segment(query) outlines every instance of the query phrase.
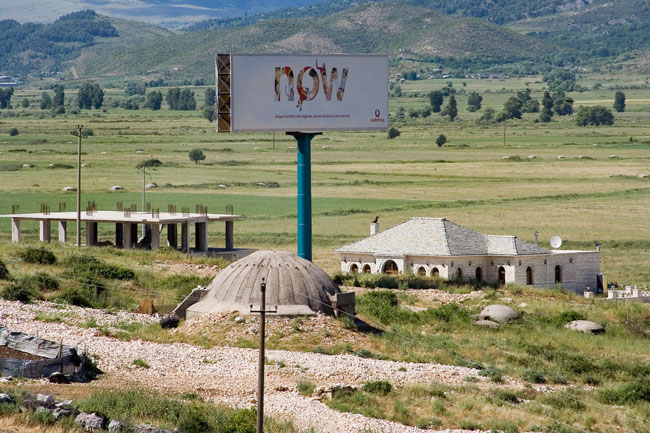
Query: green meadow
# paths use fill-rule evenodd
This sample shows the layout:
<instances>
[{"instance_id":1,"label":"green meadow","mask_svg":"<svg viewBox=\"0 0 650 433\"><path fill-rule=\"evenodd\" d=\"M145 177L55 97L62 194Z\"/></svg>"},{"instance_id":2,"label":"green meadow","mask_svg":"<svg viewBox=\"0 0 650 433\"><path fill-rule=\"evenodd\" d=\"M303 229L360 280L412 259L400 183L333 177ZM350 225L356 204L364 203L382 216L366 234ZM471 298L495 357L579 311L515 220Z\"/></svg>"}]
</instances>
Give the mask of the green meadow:
<instances>
[{"instance_id":1,"label":"green meadow","mask_svg":"<svg viewBox=\"0 0 650 433\"><path fill-rule=\"evenodd\" d=\"M391 122L402 134L389 140L384 132L327 132L313 140L312 162L314 261L331 273L338 269L338 261L332 249L367 235L369 222L378 215L383 229L415 216L443 217L486 233L513 234L530 241L534 230L538 230L543 245L555 234L564 238L566 248L595 249L595 242L603 243L602 268L612 282L646 285L650 282L650 180L638 176L650 173L650 101L641 76L585 76L583 85L601 84L598 89L569 95L579 104L612 106L615 86L626 86L627 111L617 114L614 126L577 128L573 116L555 116L550 124L534 123L538 114L524 114L523 119L497 123L478 123L482 111L471 113L466 110L467 92L477 91L483 95L483 106L500 110L505 100L516 91L531 87L533 98L541 98L543 85L539 77L501 80L450 80L457 92L459 117L453 123L436 114L426 118L407 118ZM65 186L76 186L76 138L69 134L80 123L94 134L83 141L82 160L90 166L82 169L82 207L92 200L102 209L114 209L117 203L142 205L142 175L135 168L138 163L151 158L159 159L164 165L150 169L146 182L155 182L160 187L146 191L146 201L165 212L168 204L194 209L196 204L207 205L209 212L224 212L228 204L247 218L235 225L235 245L296 251L296 145L294 139L283 134L217 134L199 110L190 112L163 110L107 108L54 117L38 107L41 90L18 90L12 100L15 109L0 112L0 179L2 194L0 214L10 213L13 204L20 205L20 212L37 212L44 202L55 212L63 201L69 211L75 208L75 194L61 192ZM446 86L448 80L421 80L402 83L402 97L389 99L393 119L401 106L407 111L428 106L427 92ZM26 240L38 240L37 223L24 222L23 230ZM221 246L223 226L214 224L210 230L211 245ZM188 151L199 147L208 157L197 165L189 160ZM106 89L106 102L127 98L122 89ZM10 221L0 220L0 240L10 241ZM110 238L113 228L100 226L100 237ZM449 141L439 148L434 139L443 133ZM76 100L74 89L65 92L68 105ZM202 106L203 88L196 87L197 103ZM112 185L123 185L125 192L108 192ZM18 136L8 136L9 128L18 128ZM32 102L28 108L20 106L24 97Z\"/></svg>"}]
</instances>

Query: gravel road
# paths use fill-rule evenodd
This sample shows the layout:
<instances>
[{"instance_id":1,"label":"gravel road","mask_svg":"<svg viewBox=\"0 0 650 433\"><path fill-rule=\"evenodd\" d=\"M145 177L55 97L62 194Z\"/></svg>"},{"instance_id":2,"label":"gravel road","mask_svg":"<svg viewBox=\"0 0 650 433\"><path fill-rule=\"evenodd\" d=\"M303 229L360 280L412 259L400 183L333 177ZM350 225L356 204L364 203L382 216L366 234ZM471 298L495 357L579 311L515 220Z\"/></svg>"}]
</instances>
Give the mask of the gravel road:
<instances>
[{"instance_id":1,"label":"gravel road","mask_svg":"<svg viewBox=\"0 0 650 433\"><path fill-rule=\"evenodd\" d=\"M106 373L97 383L113 387L135 386L174 394L187 391L198 392L216 402L246 408L255 402L257 377L258 350L227 347L219 347L208 349L181 343L165 344L142 341L122 341L103 335L93 328L85 328L65 323L34 320L36 314L76 317L81 321L93 318L97 323L108 326L131 321L150 322L153 318L124 312L114 315L95 310L63 306L42 302L26 305L15 302L0 300L1 324L9 329L28 333L79 347L99 357L96 363ZM361 358L353 355L326 355L275 350L268 350L267 356L271 362L265 367L267 372L265 406L270 414L291 418L300 429L313 427L316 432L360 432L369 429L374 432L414 432L422 430L396 423L332 410L318 400L301 396L296 390L297 379L308 379L317 385L356 384L371 380L387 379L395 385L437 382L451 384L461 384L466 376L479 377L479 385L489 386L476 370L463 367L434 364L420 364ZM143 359L151 368L133 366L133 359ZM514 380L508 380L509 385L518 385Z\"/></svg>"}]
</instances>

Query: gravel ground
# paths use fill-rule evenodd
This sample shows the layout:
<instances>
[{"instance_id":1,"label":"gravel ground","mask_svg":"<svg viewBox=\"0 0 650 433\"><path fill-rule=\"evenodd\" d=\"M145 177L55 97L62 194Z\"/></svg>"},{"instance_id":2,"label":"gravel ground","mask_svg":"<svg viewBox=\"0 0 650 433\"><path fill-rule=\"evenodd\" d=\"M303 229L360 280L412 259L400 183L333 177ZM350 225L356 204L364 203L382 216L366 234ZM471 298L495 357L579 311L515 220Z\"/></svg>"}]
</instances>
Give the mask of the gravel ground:
<instances>
[{"instance_id":1,"label":"gravel ground","mask_svg":"<svg viewBox=\"0 0 650 433\"><path fill-rule=\"evenodd\" d=\"M99 311L74 307L62 307L43 302L29 305L0 300L1 324L12 330L28 333L79 347L91 354L98 355L97 365L106 373L97 383L112 387L134 386L174 393L189 391L198 392L216 402L244 408L255 402L257 377L258 350L227 347L207 349L180 343L166 344L141 341L122 341L102 335L95 328L83 328L66 323L34 321L35 314L74 314L86 320L92 316L101 325L132 321L149 322L155 319L130 313L109 314ZM420 429L387 421L334 411L321 402L299 395L296 390L297 379L308 379L317 385L358 384L366 381L384 379L396 385L437 382L449 384L461 384L466 376L477 376L481 387L495 387L477 375L477 370L456 366L397 362L362 358L352 355L328 355L272 350L266 353L271 363L266 368L267 373L265 406L270 414L290 417L299 428L314 428L316 432L359 432L369 428L374 432L414 432ZM133 359L143 359L151 368L133 366ZM520 386L519 382L507 378L505 386Z\"/></svg>"}]
</instances>

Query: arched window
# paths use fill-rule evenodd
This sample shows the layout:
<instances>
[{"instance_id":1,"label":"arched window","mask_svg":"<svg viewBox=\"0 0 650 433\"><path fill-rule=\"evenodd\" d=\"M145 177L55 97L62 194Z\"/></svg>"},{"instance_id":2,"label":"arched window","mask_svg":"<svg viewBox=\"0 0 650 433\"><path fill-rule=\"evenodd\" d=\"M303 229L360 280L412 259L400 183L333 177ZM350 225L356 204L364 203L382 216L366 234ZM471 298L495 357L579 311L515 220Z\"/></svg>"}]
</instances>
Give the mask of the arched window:
<instances>
[{"instance_id":1,"label":"arched window","mask_svg":"<svg viewBox=\"0 0 650 433\"><path fill-rule=\"evenodd\" d=\"M434 267L431 271L431 276L434 278L439 278L439 269L436 267Z\"/></svg>"},{"instance_id":2,"label":"arched window","mask_svg":"<svg viewBox=\"0 0 650 433\"><path fill-rule=\"evenodd\" d=\"M459 281L461 281L463 277L463 272L461 267L458 267L456 271L456 279Z\"/></svg>"},{"instance_id":3,"label":"arched window","mask_svg":"<svg viewBox=\"0 0 650 433\"><path fill-rule=\"evenodd\" d=\"M365 264L367 265L364 265L362 269L363 269L363 273L367 273L367 274L371 273L371 268L369 264Z\"/></svg>"},{"instance_id":4,"label":"arched window","mask_svg":"<svg viewBox=\"0 0 650 433\"><path fill-rule=\"evenodd\" d=\"M350 272L355 274L358 273L359 269L357 265L356 264L352 264L350 267Z\"/></svg>"},{"instance_id":5,"label":"arched window","mask_svg":"<svg viewBox=\"0 0 650 433\"><path fill-rule=\"evenodd\" d=\"M476 283L479 284L483 281L483 272L481 267L477 267L475 273L475 275Z\"/></svg>"},{"instance_id":6,"label":"arched window","mask_svg":"<svg viewBox=\"0 0 650 433\"><path fill-rule=\"evenodd\" d=\"M506 272L504 267L502 266L501 265L498 269L498 284L501 285L505 285L506 281Z\"/></svg>"},{"instance_id":7,"label":"arched window","mask_svg":"<svg viewBox=\"0 0 650 433\"><path fill-rule=\"evenodd\" d=\"M422 266L418 268L417 273L420 276L426 276L426 269Z\"/></svg>"},{"instance_id":8,"label":"arched window","mask_svg":"<svg viewBox=\"0 0 650 433\"><path fill-rule=\"evenodd\" d=\"M555 266L555 283L557 284L561 284L562 282L562 268L559 264Z\"/></svg>"},{"instance_id":9,"label":"arched window","mask_svg":"<svg viewBox=\"0 0 650 433\"><path fill-rule=\"evenodd\" d=\"M526 284L529 285L533 285L534 283L533 275L533 271L532 267L528 266L526 270Z\"/></svg>"},{"instance_id":10,"label":"arched window","mask_svg":"<svg viewBox=\"0 0 650 433\"><path fill-rule=\"evenodd\" d=\"M388 260L384 265L383 269L383 273L392 275L396 275L399 272L397 264L393 261L392 260Z\"/></svg>"}]
</instances>

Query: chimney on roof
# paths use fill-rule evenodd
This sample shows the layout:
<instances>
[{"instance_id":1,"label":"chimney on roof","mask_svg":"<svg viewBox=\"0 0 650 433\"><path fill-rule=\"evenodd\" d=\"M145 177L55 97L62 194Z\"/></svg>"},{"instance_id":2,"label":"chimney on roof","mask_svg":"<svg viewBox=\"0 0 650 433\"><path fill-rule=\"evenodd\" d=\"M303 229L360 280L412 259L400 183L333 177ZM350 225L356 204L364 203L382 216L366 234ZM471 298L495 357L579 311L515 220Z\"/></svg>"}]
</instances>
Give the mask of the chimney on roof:
<instances>
[{"instance_id":1,"label":"chimney on roof","mask_svg":"<svg viewBox=\"0 0 650 433\"><path fill-rule=\"evenodd\" d=\"M380 232L379 223L377 222L372 222L370 225L370 235L373 236L379 233Z\"/></svg>"},{"instance_id":2,"label":"chimney on roof","mask_svg":"<svg viewBox=\"0 0 650 433\"><path fill-rule=\"evenodd\" d=\"M533 233L534 235L534 245L538 245L538 233L540 233L536 230L535 229Z\"/></svg>"}]
</instances>

